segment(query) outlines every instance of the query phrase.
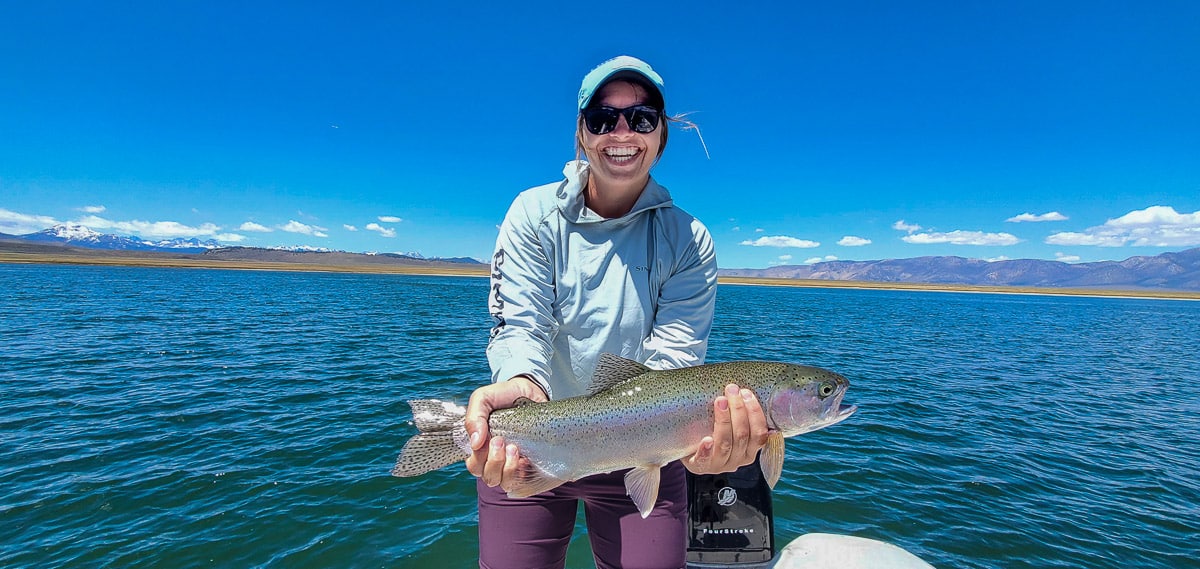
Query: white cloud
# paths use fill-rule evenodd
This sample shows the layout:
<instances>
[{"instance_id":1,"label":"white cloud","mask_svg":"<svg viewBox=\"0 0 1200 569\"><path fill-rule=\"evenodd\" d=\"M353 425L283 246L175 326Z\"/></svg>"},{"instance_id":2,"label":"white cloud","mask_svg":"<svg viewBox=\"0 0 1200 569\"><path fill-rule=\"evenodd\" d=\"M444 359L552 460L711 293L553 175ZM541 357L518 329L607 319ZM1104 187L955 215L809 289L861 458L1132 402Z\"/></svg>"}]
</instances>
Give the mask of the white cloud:
<instances>
[{"instance_id":1,"label":"white cloud","mask_svg":"<svg viewBox=\"0 0 1200 569\"><path fill-rule=\"evenodd\" d=\"M1061 252L1056 252L1055 254L1056 260L1066 263L1072 263L1080 261L1081 257L1074 255L1068 255Z\"/></svg>"},{"instance_id":2,"label":"white cloud","mask_svg":"<svg viewBox=\"0 0 1200 569\"><path fill-rule=\"evenodd\" d=\"M184 238L215 237L221 227L212 223L204 223L199 226L191 226L173 221L148 221L138 220L122 221L112 220L93 215L79 218L78 223L95 230L110 230L122 233L139 236L145 238L173 238L180 237Z\"/></svg>"},{"instance_id":3,"label":"white cloud","mask_svg":"<svg viewBox=\"0 0 1200 569\"><path fill-rule=\"evenodd\" d=\"M396 236L396 233L394 229L387 228L383 227L376 223L370 223L364 227L368 230L377 232L384 237L392 238Z\"/></svg>"},{"instance_id":4,"label":"white cloud","mask_svg":"<svg viewBox=\"0 0 1200 569\"><path fill-rule=\"evenodd\" d=\"M735 226L733 227L732 227L731 231L736 232L740 232L741 230L740 226Z\"/></svg>"},{"instance_id":5,"label":"white cloud","mask_svg":"<svg viewBox=\"0 0 1200 569\"><path fill-rule=\"evenodd\" d=\"M873 243L870 239L863 238L855 236L849 236L849 235L841 238L837 243L838 245L850 247L864 246Z\"/></svg>"},{"instance_id":6,"label":"white cloud","mask_svg":"<svg viewBox=\"0 0 1200 569\"><path fill-rule=\"evenodd\" d=\"M87 213L95 214L102 213L106 211L106 207L102 205L90 205L77 208L77 211L81 211Z\"/></svg>"},{"instance_id":7,"label":"white cloud","mask_svg":"<svg viewBox=\"0 0 1200 569\"><path fill-rule=\"evenodd\" d=\"M1089 228L1082 232L1061 232L1050 235L1044 242L1054 245L1088 245L1105 247L1138 246L1167 247L1187 247L1200 245L1200 211L1180 214L1171 206L1152 206L1142 210L1136 210L1114 219L1107 220L1105 224Z\"/></svg>"},{"instance_id":8,"label":"white cloud","mask_svg":"<svg viewBox=\"0 0 1200 569\"><path fill-rule=\"evenodd\" d=\"M113 220L93 215L88 215L76 220L76 223L101 232L114 232L118 234L134 235L143 238L156 238L160 239L179 238L208 238L230 242L239 242L244 240L245 236L234 233L220 233L221 227L213 223L204 223L198 226L191 226L173 221L153 221L133 220L125 221Z\"/></svg>"},{"instance_id":9,"label":"white cloud","mask_svg":"<svg viewBox=\"0 0 1200 569\"><path fill-rule=\"evenodd\" d=\"M1063 245L1113 247L1120 247L1126 244L1127 238L1118 234L1110 234L1067 232L1061 232L1050 235L1045 239L1045 243L1055 245ZM1094 230L1099 228L1091 228Z\"/></svg>"},{"instance_id":10,"label":"white cloud","mask_svg":"<svg viewBox=\"0 0 1200 569\"><path fill-rule=\"evenodd\" d=\"M24 214L0 208L0 233L4 233L16 235L20 235L37 232L55 225L61 222L52 217L47 216Z\"/></svg>"},{"instance_id":11,"label":"white cloud","mask_svg":"<svg viewBox=\"0 0 1200 569\"><path fill-rule=\"evenodd\" d=\"M757 233L761 233L766 231L762 228L756 228L755 231Z\"/></svg>"},{"instance_id":12,"label":"white cloud","mask_svg":"<svg viewBox=\"0 0 1200 569\"><path fill-rule=\"evenodd\" d=\"M784 254L786 255L781 255L777 258L781 261L788 261L792 260L793 256L792 255Z\"/></svg>"},{"instance_id":13,"label":"white cloud","mask_svg":"<svg viewBox=\"0 0 1200 569\"><path fill-rule=\"evenodd\" d=\"M329 237L326 233L327 229L321 227L305 224L294 220L290 220L287 224L277 227L282 231L307 235L318 237Z\"/></svg>"},{"instance_id":14,"label":"white cloud","mask_svg":"<svg viewBox=\"0 0 1200 569\"><path fill-rule=\"evenodd\" d=\"M753 240L747 240L740 243L741 245L745 245L757 247L797 248L814 248L820 246L819 242L804 240L786 236L766 236Z\"/></svg>"},{"instance_id":15,"label":"white cloud","mask_svg":"<svg viewBox=\"0 0 1200 569\"><path fill-rule=\"evenodd\" d=\"M909 224L902 220L897 220L892 226L892 228L897 230L909 232L910 234L920 230L921 226L914 224Z\"/></svg>"},{"instance_id":16,"label":"white cloud","mask_svg":"<svg viewBox=\"0 0 1200 569\"><path fill-rule=\"evenodd\" d=\"M359 229L355 226L346 224L343 224L343 228L348 231L353 232L357 232L358 230Z\"/></svg>"},{"instance_id":17,"label":"white cloud","mask_svg":"<svg viewBox=\"0 0 1200 569\"><path fill-rule=\"evenodd\" d=\"M1013 245L1019 243L1020 239L1013 235L1006 233L987 233L976 231L967 231L958 230L947 233L933 232L911 234L900 238L905 242L915 244L941 244L946 243L957 245L996 246Z\"/></svg>"},{"instance_id":18,"label":"white cloud","mask_svg":"<svg viewBox=\"0 0 1200 569\"><path fill-rule=\"evenodd\" d=\"M238 229L241 231L258 232L264 233L273 231L272 229L264 226L260 224L253 222L247 221L240 225Z\"/></svg>"},{"instance_id":19,"label":"white cloud","mask_svg":"<svg viewBox=\"0 0 1200 569\"><path fill-rule=\"evenodd\" d=\"M839 258L835 256L829 255L822 257L814 257L807 259L802 263L805 265L810 265L821 262L830 261L834 261Z\"/></svg>"},{"instance_id":20,"label":"white cloud","mask_svg":"<svg viewBox=\"0 0 1200 569\"><path fill-rule=\"evenodd\" d=\"M1056 211L1052 211L1044 214L1023 213L1009 218L1005 222L1019 223L1024 222L1040 222L1063 221L1070 219L1068 217Z\"/></svg>"},{"instance_id":21,"label":"white cloud","mask_svg":"<svg viewBox=\"0 0 1200 569\"><path fill-rule=\"evenodd\" d=\"M402 218L394 216L378 216L378 221L388 223L399 223L403 221Z\"/></svg>"}]
</instances>

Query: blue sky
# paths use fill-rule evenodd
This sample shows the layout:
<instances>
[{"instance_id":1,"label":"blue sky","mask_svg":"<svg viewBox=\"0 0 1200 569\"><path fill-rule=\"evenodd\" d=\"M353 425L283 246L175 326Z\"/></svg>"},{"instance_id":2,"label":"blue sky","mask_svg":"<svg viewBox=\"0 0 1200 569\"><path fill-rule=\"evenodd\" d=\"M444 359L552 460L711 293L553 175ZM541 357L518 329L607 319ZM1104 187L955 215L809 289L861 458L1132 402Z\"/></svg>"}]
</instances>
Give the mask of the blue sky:
<instances>
[{"instance_id":1,"label":"blue sky","mask_svg":"<svg viewBox=\"0 0 1200 569\"><path fill-rule=\"evenodd\" d=\"M428 256L489 258L503 212L519 190L558 179L564 162L573 158L574 101L582 75L606 58L626 53L648 60L665 78L669 113L686 112L700 126L710 157L694 133L675 130L654 176L711 229L723 268L762 267L832 258L858 260L940 255L1092 261L1200 247L1200 2L913 2L645 3L608 6L526 1L507 6L442 3L72 2L46 1L0 5L0 233L28 233L61 222L80 222L98 231L154 238L195 237L246 246L309 246L360 252L419 252Z\"/></svg>"}]
</instances>

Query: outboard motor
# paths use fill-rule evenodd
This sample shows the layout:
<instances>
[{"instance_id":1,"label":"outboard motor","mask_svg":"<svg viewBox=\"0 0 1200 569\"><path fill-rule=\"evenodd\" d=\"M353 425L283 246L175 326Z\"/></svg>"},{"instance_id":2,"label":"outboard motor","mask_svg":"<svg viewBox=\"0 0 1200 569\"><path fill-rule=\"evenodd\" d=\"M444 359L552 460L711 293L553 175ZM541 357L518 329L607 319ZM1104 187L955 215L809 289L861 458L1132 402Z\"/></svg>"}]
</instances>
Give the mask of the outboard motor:
<instances>
[{"instance_id":1,"label":"outboard motor","mask_svg":"<svg viewBox=\"0 0 1200 569\"><path fill-rule=\"evenodd\" d=\"M689 504L689 543L687 555L687 568L692 569L726 568L731 567L750 569L770 567L775 554L773 514L771 500L771 492L757 461L730 473L715 475L695 475L687 473Z\"/></svg>"}]
</instances>

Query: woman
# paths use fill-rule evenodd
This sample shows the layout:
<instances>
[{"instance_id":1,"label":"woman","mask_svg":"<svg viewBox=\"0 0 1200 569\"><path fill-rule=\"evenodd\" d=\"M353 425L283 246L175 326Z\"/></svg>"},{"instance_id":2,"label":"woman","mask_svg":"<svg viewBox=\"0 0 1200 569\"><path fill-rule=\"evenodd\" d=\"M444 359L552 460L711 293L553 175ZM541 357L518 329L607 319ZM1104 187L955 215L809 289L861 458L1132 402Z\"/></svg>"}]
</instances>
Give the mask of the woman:
<instances>
[{"instance_id":1,"label":"woman","mask_svg":"<svg viewBox=\"0 0 1200 569\"><path fill-rule=\"evenodd\" d=\"M662 78L644 62L626 55L605 62L585 76L580 90L576 148L588 160L567 163L562 181L526 190L515 199L502 225L493 261L490 307L495 323L487 352L494 382L473 392L465 422L474 452L466 464L478 478L481 567L562 567L575 522L578 501L582 499L597 567L683 567L686 553L687 504L684 467L699 475L728 472L753 461L768 435L764 413L752 392L731 385L714 402L716 422L713 435L702 440L696 455L663 468L657 506L644 520L624 491L623 472L588 477L527 499L508 499L505 488L519 476L520 449L498 437L488 440L487 418L491 411L513 406L520 397L540 402L586 393L599 354L607 352L640 361L657 370L703 364L716 293L716 263L711 238L702 223L674 205L668 192L649 176L666 145L667 129Z\"/></svg>"}]
</instances>

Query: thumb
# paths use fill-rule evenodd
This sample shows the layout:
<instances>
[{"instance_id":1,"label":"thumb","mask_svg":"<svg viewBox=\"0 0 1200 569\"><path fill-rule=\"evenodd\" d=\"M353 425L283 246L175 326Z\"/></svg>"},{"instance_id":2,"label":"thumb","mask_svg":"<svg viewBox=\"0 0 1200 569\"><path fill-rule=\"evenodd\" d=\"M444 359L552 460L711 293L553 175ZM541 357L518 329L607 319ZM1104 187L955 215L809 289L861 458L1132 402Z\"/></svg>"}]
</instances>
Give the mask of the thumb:
<instances>
[{"instance_id":1,"label":"thumb","mask_svg":"<svg viewBox=\"0 0 1200 569\"><path fill-rule=\"evenodd\" d=\"M477 450L481 449L487 437L487 422L479 419L466 420L466 428L469 438L469 444L473 450Z\"/></svg>"},{"instance_id":2,"label":"thumb","mask_svg":"<svg viewBox=\"0 0 1200 569\"><path fill-rule=\"evenodd\" d=\"M693 466L702 467L707 466L713 455L713 450L715 443L712 437L706 436L701 442L695 454L691 457L690 461Z\"/></svg>"},{"instance_id":3,"label":"thumb","mask_svg":"<svg viewBox=\"0 0 1200 569\"><path fill-rule=\"evenodd\" d=\"M464 425L468 435L469 444L473 450L478 451L484 446L488 433L488 418L492 410L491 405L485 396L478 390L472 396L468 406L464 421Z\"/></svg>"}]
</instances>

